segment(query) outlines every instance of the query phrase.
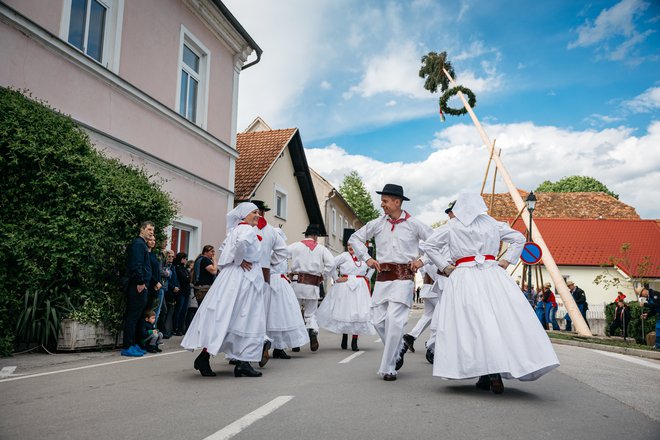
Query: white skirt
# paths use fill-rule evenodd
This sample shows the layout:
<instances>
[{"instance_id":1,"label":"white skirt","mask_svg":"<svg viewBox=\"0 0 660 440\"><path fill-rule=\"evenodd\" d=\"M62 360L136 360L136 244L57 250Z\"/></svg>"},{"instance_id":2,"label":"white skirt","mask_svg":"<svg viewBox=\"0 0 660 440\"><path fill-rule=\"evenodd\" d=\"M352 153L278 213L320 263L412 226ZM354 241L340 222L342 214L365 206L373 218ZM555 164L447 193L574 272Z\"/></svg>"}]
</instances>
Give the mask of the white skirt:
<instances>
[{"instance_id":1,"label":"white skirt","mask_svg":"<svg viewBox=\"0 0 660 440\"><path fill-rule=\"evenodd\" d=\"M222 351L228 358L244 361L257 361L261 359L266 328L265 312L263 294L263 279L262 275L248 277L240 266L230 265L223 268L200 305L181 343L182 347L189 350L204 348L213 356ZM252 271L261 271L260 266L254 264Z\"/></svg>"},{"instance_id":2,"label":"white skirt","mask_svg":"<svg viewBox=\"0 0 660 440\"><path fill-rule=\"evenodd\" d=\"M304 322L296 295L288 281L283 278L281 274L272 273L270 279L270 285L266 299L267 303L267 320L266 327L268 337L272 339L273 348L278 349L282 349L294 347L300 347L310 342L309 335Z\"/></svg>"},{"instance_id":3,"label":"white skirt","mask_svg":"<svg viewBox=\"0 0 660 440\"><path fill-rule=\"evenodd\" d=\"M334 284L324 299L316 312L316 316L319 326L332 332L340 334L371 335L375 334L375 330L371 322L371 300L368 286L363 278L350 275L346 282Z\"/></svg>"},{"instance_id":4,"label":"white skirt","mask_svg":"<svg viewBox=\"0 0 660 440\"><path fill-rule=\"evenodd\" d=\"M499 373L503 378L527 381L535 380L558 366L559 362L548 337L531 307L518 287L506 271L493 262L488 261L482 265L459 267L451 275L435 311L434 322L436 326L435 355L432 375L450 379L464 379Z\"/></svg>"}]
</instances>

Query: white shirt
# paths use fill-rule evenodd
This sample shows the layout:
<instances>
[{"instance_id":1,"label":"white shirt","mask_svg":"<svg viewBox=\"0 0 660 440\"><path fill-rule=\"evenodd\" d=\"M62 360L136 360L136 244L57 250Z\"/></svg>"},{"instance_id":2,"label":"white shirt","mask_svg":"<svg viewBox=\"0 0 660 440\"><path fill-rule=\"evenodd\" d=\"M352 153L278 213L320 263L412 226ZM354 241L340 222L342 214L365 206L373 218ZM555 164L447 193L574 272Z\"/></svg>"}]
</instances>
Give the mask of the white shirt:
<instances>
[{"instance_id":1,"label":"white shirt","mask_svg":"<svg viewBox=\"0 0 660 440\"><path fill-rule=\"evenodd\" d=\"M330 275L335 266L333 257L330 251L322 245L317 244L313 251L302 242L297 242L288 246L289 255L291 260L290 267L292 273L303 273L326 277ZM292 281L292 286L298 298L305 299L319 299L319 287L311 285L301 284Z\"/></svg>"},{"instance_id":2,"label":"white shirt","mask_svg":"<svg viewBox=\"0 0 660 440\"><path fill-rule=\"evenodd\" d=\"M263 229L256 228L257 235L261 237L261 252L259 261L262 268L269 268L287 260L288 254L287 246L283 239L276 233L274 229L270 224L266 224Z\"/></svg>"}]
</instances>

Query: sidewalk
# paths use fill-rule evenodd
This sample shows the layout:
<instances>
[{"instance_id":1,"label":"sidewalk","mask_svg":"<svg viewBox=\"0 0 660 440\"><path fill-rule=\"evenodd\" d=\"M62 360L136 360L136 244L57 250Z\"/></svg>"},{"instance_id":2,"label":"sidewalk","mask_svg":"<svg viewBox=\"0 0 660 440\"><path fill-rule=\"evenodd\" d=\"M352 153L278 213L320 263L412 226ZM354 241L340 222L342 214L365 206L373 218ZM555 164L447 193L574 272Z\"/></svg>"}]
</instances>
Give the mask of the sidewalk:
<instances>
[{"instance_id":1,"label":"sidewalk","mask_svg":"<svg viewBox=\"0 0 660 440\"><path fill-rule=\"evenodd\" d=\"M614 345L609 345L608 342L613 342L618 341L623 342L622 337L617 339L605 337L595 336L586 340L581 340L582 338L573 334L569 334L553 331L547 331L548 335L552 343L556 344L573 346L610 352L645 358L649 359L660 360L660 350L650 350ZM562 337L573 336L571 339L560 339L552 335L561 335ZM603 342L591 342L588 340L599 341Z\"/></svg>"}]
</instances>

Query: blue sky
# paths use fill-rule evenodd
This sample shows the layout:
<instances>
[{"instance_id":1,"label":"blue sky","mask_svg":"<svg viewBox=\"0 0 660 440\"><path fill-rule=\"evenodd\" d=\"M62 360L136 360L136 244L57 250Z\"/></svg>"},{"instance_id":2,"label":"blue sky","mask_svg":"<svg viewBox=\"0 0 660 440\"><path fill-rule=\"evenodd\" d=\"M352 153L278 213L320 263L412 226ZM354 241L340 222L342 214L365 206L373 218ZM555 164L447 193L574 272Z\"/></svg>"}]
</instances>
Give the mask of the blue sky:
<instances>
[{"instance_id":1,"label":"blue sky","mask_svg":"<svg viewBox=\"0 0 660 440\"><path fill-rule=\"evenodd\" d=\"M427 92L418 73L421 56L431 51L446 51L454 67L458 83L471 88L477 95L476 113L491 139L502 149L502 158L517 187L529 190L545 180L557 180L568 175L590 175L602 181L626 203L633 205L644 218L660 218L660 24L660 2L649 0L591 1L470 1L226 0L226 4L264 51L262 61L240 74L238 130L242 130L258 115L273 128L299 127L310 165L337 186L348 171L356 169L372 193L389 181L402 184L412 200L407 209L429 222L443 217L442 208L461 190L479 191L489 156L468 116L438 119L438 95ZM503 183L498 183L497 192L507 191ZM449 102L457 107L457 97Z\"/></svg>"}]
</instances>

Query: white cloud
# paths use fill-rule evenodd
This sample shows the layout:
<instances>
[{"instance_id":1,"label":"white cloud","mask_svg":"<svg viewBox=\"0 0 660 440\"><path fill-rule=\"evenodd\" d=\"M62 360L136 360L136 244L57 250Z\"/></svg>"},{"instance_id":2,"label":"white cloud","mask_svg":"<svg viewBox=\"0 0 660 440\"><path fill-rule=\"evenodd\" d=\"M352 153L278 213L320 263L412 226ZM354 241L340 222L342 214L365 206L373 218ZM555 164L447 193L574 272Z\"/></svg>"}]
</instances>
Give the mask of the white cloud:
<instances>
[{"instance_id":1,"label":"white cloud","mask_svg":"<svg viewBox=\"0 0 660 440\"><path fill-rule=\"evenodd\" d=\"M320 84L320 88L323 90L329 90L332 88L332 84L329 82L325 80L323 80Z\"/></svg>"},{"instance_id":2,"label":"white cloud","mask_svg":"<svg viewBox=\"0 0 660 440\"><path fill-rule=\"evenodd\" d=\"M655 86L648 89L644 92L631 100L622 102L622 106L626 109L634 113L648 113L660 108L660 87Z\"/></svg>"},{"instance_id":3,"label":"white cloud","mask_svg":"<svg viewBox=\"0 0 660 440\"><path fill-rule=\"evenodd\" d=\"M624 127L599 130L573 131L550 126L539 126L529 123L485 125L486 131L502 150L501 157L515 185L523 189L532 189L545 180L557 180L569 175L587 175L598 179L620 196L622 201L635 207L644 218L660 218L660 207L648 201L660 199L660 186L647 184L657 180L660 175L660 122L653 122L642 137L632 136L632 130ZM321 149L306 150L309 165L338 187L348 171L356 170L373 196L375 205L379 206L376 192L387 182L402 184L411 200L406 206L411 212L430 224L444 217L443 208L462 190L479 191L488 159L488 153L473 126L460 123L437 133L432 143L436 149L424 161L413 163L387 163L364 156L350 154L335 144ZM505 185L499 181L495 191L506 192Z\"/></svg>"},{"instance_id":4,"label":"white cloud","mask_svg":"<svg viewBox=\"0 0 660 440\"><path fill-rule=\"evenodd\" d=\"M396 100L392 100L388 101L385 105L387 107L393 107L397 105L397 104Z\"/></svg>"}]
</instances>

